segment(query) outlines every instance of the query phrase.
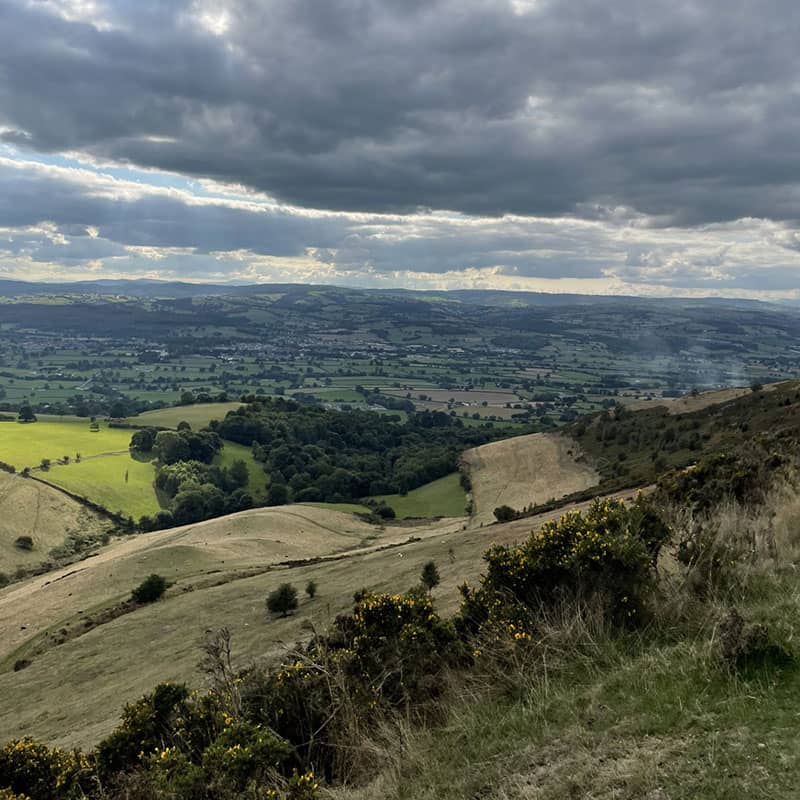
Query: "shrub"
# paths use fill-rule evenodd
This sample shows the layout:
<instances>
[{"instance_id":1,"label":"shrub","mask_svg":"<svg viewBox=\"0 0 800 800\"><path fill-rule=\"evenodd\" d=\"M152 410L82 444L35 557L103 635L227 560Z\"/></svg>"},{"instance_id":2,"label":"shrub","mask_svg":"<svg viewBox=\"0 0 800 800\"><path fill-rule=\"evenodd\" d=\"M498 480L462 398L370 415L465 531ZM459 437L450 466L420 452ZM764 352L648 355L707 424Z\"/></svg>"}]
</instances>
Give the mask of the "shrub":
<instances>
[{"instance_id":1,"label":"shrub","mask_svg":"<svg viewBox=\"0 0 800 800\"><path fill-rule=\"evenodd\" d=\"M641 499L629 507L615 499L595 500L586 513L568 512L557 521L546 523L521 546L494 546L484 555L488 568L478 591L461 590L464 597L460 625L474 629L494 615L530 618L564 600L601 600L610 614L617 620L631 621L637 618L655 581L655 566L661 547L668 537L669 530L658 515Z\"/></svg>"},{"instance_id":2,"label":"shrub","mask_svg":"<svg viewBox=\"0 0 800 800\"><path fill-rule=\"evenodd\" d=\"M780 644L773 640L766 626L762 624L747 624L736 608L730 608L720 625L717 651L721 661L727 669L736 672L743 672L768 666L780 666L790 664L793 660L792 655Z\"/></svg>"},{"instance_id":3,"label":"shrub","mask_svg":"<svg viewBox=\"0 0 800 800\"><path fill-rule=\"evenodd\" d=\"M16 537L15 541L15 545L18 549L22 550L29 551L33 550L34 545L32 537L27 535Z\"/></svg>"},{"instance_id":4,"label":"shrub","mask_svg":"<svg viewBox=\"0 0 800 800\"><path fill-rule=\"evenodd\" d=\"M421 575L421 582L429 592L434 588L440 584L440 577L437 566L433 561L429 561L423 567Z\"/></svg>"},{"instance_id":5,"label":"shrub","mask_svg":"<svg viewBox=\"0 0 800 800\"><path fill-rule=\"evenodd\" d=\"M380 683L380 698L391 705L420 700L438 692L437 682L430 679L460 660L461 656L453 625L443 620L434 612L432 599L418 588L403 594L384 594L364 593L357 599L352 616L337 617L336 628L352 658L349 671L366 684Z\"/></svg>"},{"instance_id":6,"label":"shrub","mask_svg":"<svg viewBox=\"0 0 800 800\"><path fill-rule=\"evenodd\" d=\"M156 750L172 744L174 727L178 717L187 711L187 700L189 693L185 686L168 683L162 683L154 691L135 702L125 706L120 726L109 736L99 744L96 750L98 769L103 777L135 767L140 763L140 754L148 755Z\"/></svg>"},{"instance_id":7,"label":"shrub","mask_svg":"<svg viewBox=\"0 0 800 800\"><path fill-rule=\"evenodd\" d=\"M285 583L269 594L266 603L268 611L274 614L279 614L284 617L288 616L289 612L297 608L298 606L297 590L289 583Z\"/></svg>"},{"instance_id":8,"label":"shrub","mask_svg":"<svg viewBox=\"0 0 800 800\"><path fill-rule=\"evenodd\" d=\"M317 585L315 581L309 580L306 586L305 591L309 599L313 599L317 593Z\"/></svg>"},{"instance_id":9,"label":"shrub","mask_svg":"<svg viewBox=\"0 0 800 800\"><path fill-rule=\"evenodd\" d=\"M384 503L375 506L374 512L378 517L384 520L396 518L396 513L394 509L390 506Z\"/></svg>"},{"instance_id":10,"label":"shrub","mask_svg":"<svg viewBox=\"0 0 800 800\"><path fill-rule=\"evenodd\" d=\"M8 574L4 572L0 572L0 588L4 587L11 583L11 578Z\"/></svg>"},{"instance_id":11,"label":"shrub","mask_svg":"<svg viewBox=\"0 0 800 800\"><path fill-rule=\"evenodd\" d=\"M441 620L434 611L431 598L419 589L405 594L392 595L358 592L352 614L338 616L329 635L317 637L293 655L277 672L251 670L240 685L244 717L267 726L296 747L300 761L339 775L354 755L350 746L354 734L363 735L384 711L402 707L406 713L415 714L440 695L443 683L440 676L455 665L466 663L466 648L459 642L452 624Z\"/></svg>"},{"instance_id":12,"label":"shrub","mask_svg":"<svg viewBox=\"0 0 800 800\"><path fill-rule=\"evenodd\" d=\"M674 502L695 512L708 511L725 499L732 499L749 506L762 505L775 476L774 472L784 465L783 456L751 446L748 452L716 454L702 459L696 464L685 469L672 471L661 478L658 483L657 496L660 501Z\"/></svg>"},{"instance_id":13,"label":"shrub","mask_svg":"<svg viewBox=\"0 0 800 800\"><path fill-rule=\"evenodd\" d=\"M161 576L157 574L151 574L138 586L133 591L131 595L131 599L138 604L144 604L153 602L159 599L164 593L168 587L167 581Z\"/></svg>"},{"instance_id":14,"label":"shrub","mask_svg":"<svg viewBox=\"0 0 800 800\"><path fill-rule=\"evenodd\" d=\"M10 789L0 788L0 800L32 800L27 795L19 794L11 791Z\"/></svg>"},{"instance_id":15,"label":"shrub","mask_svg":"<svg viewBox=\"0 0 800 800\"><path fill-rule=\"evenodd\" d=\"M518 517L517 513L514 509L507 505L503 505L494 509L494 513L495 519L499 522L506 522L514 520Z\"/></svg>"},{"instance_id":16,"label":"shrub","mask_svg":"<svg viewBox=\"0 0 800 800\"><path fill-rule=\"evenodd\" d=\"M249 783L263 784L268 778L270 771L276 769L292 755L292 747L284 740L271 731L249 722L237 722L227 727L203 753L202 764L206 777L206 786L221 784L228 790L243 792Z\"/></svg>"}]
</instances>

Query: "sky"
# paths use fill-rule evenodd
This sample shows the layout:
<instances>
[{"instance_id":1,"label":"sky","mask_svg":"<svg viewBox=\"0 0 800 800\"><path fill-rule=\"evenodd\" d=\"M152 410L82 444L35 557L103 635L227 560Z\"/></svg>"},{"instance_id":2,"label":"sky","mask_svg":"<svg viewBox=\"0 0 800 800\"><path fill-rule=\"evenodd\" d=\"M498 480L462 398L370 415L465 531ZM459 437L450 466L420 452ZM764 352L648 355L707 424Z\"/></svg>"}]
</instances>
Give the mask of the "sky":
<instances>
[{"instance_id":1,"label":"sky","mask_svg":"<svg viewBox=\"0 0 800 800\"><path fill-rule=\"evenodd\" d=\"M129 278L249 283L292 282L426 289L482 288L610 294L800 298L800 14L790 0L173 0L0 0L0 277L34 280Z\"/></svg>"}]
</instances>

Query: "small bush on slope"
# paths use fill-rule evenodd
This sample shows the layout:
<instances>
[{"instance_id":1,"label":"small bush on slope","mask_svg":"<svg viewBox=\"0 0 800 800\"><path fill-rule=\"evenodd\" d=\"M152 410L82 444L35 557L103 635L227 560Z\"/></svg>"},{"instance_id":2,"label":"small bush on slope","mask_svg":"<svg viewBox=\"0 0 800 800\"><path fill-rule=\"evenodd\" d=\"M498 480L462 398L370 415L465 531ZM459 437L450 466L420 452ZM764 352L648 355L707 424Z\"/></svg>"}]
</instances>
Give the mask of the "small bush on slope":
<instances>
[{"instance_id":1,"label":"small bush on slope","mask_svg":"<svg viewBox=\"0 0 800 800\"><path fill-rule=\"evenodd\" d=\"M157 574L152 574L139 584L132 592L131 599L138 604L144 604L154 602L161 598L168 586L166 579Z\"/></svg>"}]
</instances>

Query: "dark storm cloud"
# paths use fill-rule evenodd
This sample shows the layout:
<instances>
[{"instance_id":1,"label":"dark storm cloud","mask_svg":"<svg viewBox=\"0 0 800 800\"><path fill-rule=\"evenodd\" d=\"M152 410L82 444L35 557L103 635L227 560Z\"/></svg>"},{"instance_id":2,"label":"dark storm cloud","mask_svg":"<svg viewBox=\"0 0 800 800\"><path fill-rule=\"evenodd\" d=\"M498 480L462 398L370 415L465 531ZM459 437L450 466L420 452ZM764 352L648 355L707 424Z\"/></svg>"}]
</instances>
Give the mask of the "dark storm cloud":
<instances>
[{"instance_id":1,"label":"dark storm cloud","mask_svg":"<svg viewBox=\"0 0 800 800\"><path fill-rule=\"evenodd\" d=\"M754 216L784 220L800 219L796 55L800 18L790 0L652 0L572 0L528 2L526 14L499 0L437 0L398 3L387 0L232 0L228 2L106 2L87 12L88 3L7 1L0 5L0 124L8 141L48 153L74 150L144 166L249 185L300 206L345 210L406 211L420 207L458 210L472 214L601 215L619 206L651 216L651 224L695 224Z\"/></svg>"}]
</instances>

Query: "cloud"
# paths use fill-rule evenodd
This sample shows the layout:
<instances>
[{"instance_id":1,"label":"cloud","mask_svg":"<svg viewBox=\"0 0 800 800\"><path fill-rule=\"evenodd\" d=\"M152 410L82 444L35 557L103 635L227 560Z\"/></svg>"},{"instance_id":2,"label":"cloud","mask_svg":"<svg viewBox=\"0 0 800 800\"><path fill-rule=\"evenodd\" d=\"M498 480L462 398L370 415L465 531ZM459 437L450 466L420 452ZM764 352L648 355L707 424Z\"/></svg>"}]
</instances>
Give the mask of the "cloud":
<instances>
[{"instance_id":1,"label":"cloud","mask_svg":"<svg viewBox=\"0 0 800 800\"><path fill-rule=\"evenodd\" d=\"M100 273L235 280L302 279L378 285L544 287L644 293L713 292L784 295L800 291L800 163L795 154L800 127L795 57L800 21L787 0L608 2L597 0L326 0L10 0L0 5L0 271L22 277Z\"/></svg>"},{"instance_id":2,"label":"cloud","mask_svg":"<svg viewBox=\"0 0 800 800\"><path fill-rule=\"evenodd\" d=\"M693 292L780 296L799 293L800 257L797 232L785 223L752 219L693 228L652 227L624 214L591 219L568 217L476 217L454 212L425 212L402 215L311 210L277 203L272 198L221 185L177 186L171 176L151 173L113 175L101 168L70 162L52 164L10 155L0 157L0 272L22 278L66 278L92 275L226 281L284 281L329 282L356 285L449 288L471 286L558 291L581 291L647 294Z\"/></svg>"},{"instance_id":3,"label":"cloud","mask_svg":"<svg viewBox=\"0 0 800 800\"><path fill-rule=\"evenodd\" d=\"M634 0L515 3L492 0L435 0L398 4L383 0L257 0L141 2L126 0L13 0L0 8L0 119L7 139L46 152L79 151L151 168L250 186L301 207L403 213L422 207L485 215L562 216L590 206L629 207L664 224L697 224L756 216L785 220L799 219L795 55L800 23L789 0L745 0L733 9L724 0L638 2Z\"/></svg>"}]
</instances>

